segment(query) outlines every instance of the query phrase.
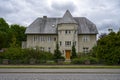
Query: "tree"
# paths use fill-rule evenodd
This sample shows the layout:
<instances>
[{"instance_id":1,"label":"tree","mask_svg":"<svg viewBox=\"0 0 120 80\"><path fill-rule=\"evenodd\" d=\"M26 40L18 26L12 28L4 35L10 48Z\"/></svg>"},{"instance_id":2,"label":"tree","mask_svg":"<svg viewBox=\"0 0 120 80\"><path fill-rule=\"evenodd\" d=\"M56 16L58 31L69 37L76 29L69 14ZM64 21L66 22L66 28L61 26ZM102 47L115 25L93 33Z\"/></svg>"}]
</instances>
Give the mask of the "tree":
<instances>
[{"instance_id":1,"label":"tree","mask_svg":"<svg viewBox=\"0 0 120 80\"><path fill-rule=\"evenodd\" d=\"M23 40L24 42L26 39L26 37L25 32L26 28L17 24L14 24L10 26L10 31L11 35L16 37L16 44L17 42L18 46L21 46Z\"/></svg>"},{"instance_id":2,"label":"tree","mask_svg":"<svg viewBox=\"0 0 120 80\"><path fill-rule=\"evenodd\" d=\"M57 60L62 58L62 56L60 55L62 55L59 49L59 46L57 42L56 47L56 49L54 51L54 59L57 63Z\"/></svg>"},{"instance_id":3,"label":"tree","mask_svg":"<svg viewBox=\"0 0 120 80\"><path fill-rule=\"evenodd\" d=\"M73 43L72 48L72 52L71 59L78 57L77 56L75 46Z\"/></svg>"},{"instance_id":4,"label":"tree","mask_svg":"<svg viewBox=\"0 0 120 80\"><path fill-rule=\"evenodd\" d=\"M99 38L103 38L108 35L106 33L102 33L99 37Z\"/></svg>"},{"instance_id":5,"label":"tree","mask_svg":"<svg viewBox=\"0 0 120 80\"><path fill-rule=\"evenodd\" d=\"M9 46L8 45L8 36L7 35L9 30L9 26L7 22L6 24L6 21L2 18L0 18L0 44L1 48Z\"/></svg>"},{"instance_id":6,"label":"tree","mask_svg":"<svg viewBox=\"0 0 120 80\"><path fill-rule=\"evenodd\" d=\"M119 32L115 33L116 32L110 32L110 33L102 38L99 39L97 44L98 45L94 47L92 51L93 51L92 54L93 52L93 56L98 58L101 63L108 64L120 64L120 51L118 51L120 48L120 33Z\"/></svg>"},{"instance_id":7,"label":"tree","mask_svg":"<svg viewBox=\"0 0 120 80\"><path fill-rule=\"evenodd\" d=\"M0 49L3 48L4 42L4 36L2 32L0 32Z\"/></svg>"},{"instance_id":8,"label":"tree","mask_svg":"<svg viewBox=\"0 0 120 80\"><path fill-rule=\"evenodd\" d=\"M17 43L16 42L16 38L13 34L12 41L10 44L10 47L14 47L12 48L18 47Z\"/></svg>"},{"instance_id":9,"label":"tree","mask_svg":"<svg viewBox=\"0 0 120 80\"><path fill-rule=\"evenodd\" d=\"M5 32L7 32L9 28L9 26L3 18L0 18L0 31Z\"/></svg>"},{"instance_id":10,"label":"tree","mask_svg":"<svg viewBox=\"0 0 120 80\"><path fill-rule=\"evenodd\" d=\"M11 46L11 43L13 43L13 35L15 40L16 37L16 42L17 46L19 46L20 47L22 43L22 41L26 41L26 37L25 32L26 28L23 26L21 26L17 24L13 24L9 26L7 22L2 18L0 18L0 47L3 48L1 47L7 48Z\"/></svg>"}]
</instances>

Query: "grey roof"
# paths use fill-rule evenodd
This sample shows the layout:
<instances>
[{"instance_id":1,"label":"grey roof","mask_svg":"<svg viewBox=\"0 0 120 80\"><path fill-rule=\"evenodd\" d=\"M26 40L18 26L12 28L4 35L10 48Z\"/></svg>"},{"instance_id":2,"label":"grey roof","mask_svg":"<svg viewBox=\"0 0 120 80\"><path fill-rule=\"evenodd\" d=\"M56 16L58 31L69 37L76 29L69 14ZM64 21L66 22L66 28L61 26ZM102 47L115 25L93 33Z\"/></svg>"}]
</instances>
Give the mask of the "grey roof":
<instances>
[{"instance_id":1,"label":"grey roof","mask_svg":"<svg viewBox=\"0 0 120 80\"><path fill-rule=\"evenodd\" d=\"M69 11L70 10L67 10L64 15L62 19L60 19L59 23L58 21L59 24L64 23L77 23L74 19Z\"/></svg>"},{"instance_id":2,"label":"grey roof","mask_svg":"<svg viewBox=\"0 0 120 80\"><path fill-rule=\"evenodd\" d=\"M57 34L57 25L63 23L77 23L78 27L78 34L97 34L98 32L95 24L88 20L87 18L83 17L72 17L72 15L68 12L70 11L66 11L65 16L64 14L63 18L49 18L45 17L41 18L37 18L33 23L28 26L25 33L28 34ZM64 21L61 21L62 20Z\"/></svg>"}]
</instances>

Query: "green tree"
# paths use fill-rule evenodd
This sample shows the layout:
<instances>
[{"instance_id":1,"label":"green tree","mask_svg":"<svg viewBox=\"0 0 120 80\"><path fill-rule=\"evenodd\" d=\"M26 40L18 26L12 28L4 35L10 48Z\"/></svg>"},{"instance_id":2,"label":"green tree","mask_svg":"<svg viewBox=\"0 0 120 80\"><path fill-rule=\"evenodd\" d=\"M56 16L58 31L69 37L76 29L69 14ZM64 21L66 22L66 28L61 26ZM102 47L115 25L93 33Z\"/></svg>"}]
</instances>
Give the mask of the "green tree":
<instances>
[{"instance_id":1,"label":"green tree","mask_svg":"<svg viewBox=\"0 0 120 80\"><path fill-rule=\"evenodd\" d=\"M56 45L56 49L54 51L54 60L57 62L58 59L61 59L62 56L60 55L62 55L59 49L59 46L57 42Z\"/></svg>"},{"instance_id":2,"label":"green tree","mask_svg":"<svg viewBox=\"0 0 120 80\"><path fill-rule=\"evenodd\" d=\"M17 43L16 42L16 38L13 34L12 41L10 44L10 47L14 47L12 48L18 47Z\"/></svg>"},{"instance_id":3,"label":"green tree","mask_svg":"<svg viewBox=\"0 0 120 80\"><path fill-rule=\"evenodd\" d=\"M0 32L0 49L3 48L4 43L4 39L5 39L2 32Z\"/></svg>"},{"instance_id":4,"label":"green tree","mask_svg":"<svg viewBox=\"0 0 120 80\"><path fill-rule=\"evenodd\" d=\"M75 45L73 43L72 48L72 52L71 59L76 58L77 57L76 48L75 50Z\"/></svg>"},{"instance_id":5,"label":"green tree","mask_svg":"<svg viewBox=\"0 0 120 80\"><path fill-rule=\"evenodd\" d=\"M7 32L9 28L8 22L7 24L6 21L2 18L0 18L0 31L5 32Z\"/></svg>"},{"instance_id":6,"label":"green tree","mask_svg":"<svg viewBox=\"0 0 120 80\"><path fill-rule=\"evenodd\" d=\"M7 35L9 30L9 26L7 22L6 24L6 21L2 18L0 18L0 46L3 47L7 47L8 45L8 36Z\"/></svg>"},{"instance_id":7,"label":"green tree","mask_svg":"<svg viewBox=\"0 0 120 80\"><path fill-rule=\"evenodd\" d=\"M98 58L101 63L108 64L120 64L120 51L118 51L120 48L119 44L120 46L120 32L114 33L116 32L110 32L109 34L99 39L97 43L97 46L94 47L92 52L93 56Z\"/></svg>"},{"instance_id":8,"label":"green tree","mask_svg":"<svg viewBox=\"0 0 120 80\"><path fill-rule=\"evenodd\" d=\"M1 47L10 47L11 43L13 42L13 36L14 36L14 38L16 38L16 43L18 46L21 46L22 41L25 41L26 40L25 30L27 29L24 26L21 26L17 24L13 24L9 27L8 23L3 18L0 18L0 31L1 33L0 33L1 39L0 40L2 42ZM2 36L1 36L2 33ZM2 36L3 36L3 37Z\"/></svg>"},{"instance_id":9,"label":"green tree","mask_svg":"<svg viewBox=\"0 0 120 80\"><path fill-rule=\"evenodd\" d=\"M21 46L23 40L24 42L26 39L25 30L27 29L25 27L15 24L14 24L10 26L10 31L9 31L11 35L11 36L15 36L16 38L16 44L18 44L18 46ZM12 42L12 39L11 40Z\"/></svg>"}]
</instances>

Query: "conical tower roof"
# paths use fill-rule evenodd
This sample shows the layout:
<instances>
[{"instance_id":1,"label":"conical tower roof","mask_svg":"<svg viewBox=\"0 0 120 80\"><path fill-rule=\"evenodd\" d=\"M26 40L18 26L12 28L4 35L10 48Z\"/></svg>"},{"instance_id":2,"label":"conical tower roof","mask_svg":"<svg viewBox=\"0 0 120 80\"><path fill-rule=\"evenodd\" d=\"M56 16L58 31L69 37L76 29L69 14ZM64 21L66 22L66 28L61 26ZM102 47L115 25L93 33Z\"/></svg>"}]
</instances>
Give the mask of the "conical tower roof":
<instances>
[{"instance_id":1,"label":"conical tower roof","mask_svg":"<svg viewBox=\"0 0 120 80\"><path fill-rule=\"evenodd\" d=\"M70 10L67 10L64 15L63 18L62 17L59 23L59 24L64 23L77 23L74 19L70 12L68 11Z\"/></svg>"}]
</instances>

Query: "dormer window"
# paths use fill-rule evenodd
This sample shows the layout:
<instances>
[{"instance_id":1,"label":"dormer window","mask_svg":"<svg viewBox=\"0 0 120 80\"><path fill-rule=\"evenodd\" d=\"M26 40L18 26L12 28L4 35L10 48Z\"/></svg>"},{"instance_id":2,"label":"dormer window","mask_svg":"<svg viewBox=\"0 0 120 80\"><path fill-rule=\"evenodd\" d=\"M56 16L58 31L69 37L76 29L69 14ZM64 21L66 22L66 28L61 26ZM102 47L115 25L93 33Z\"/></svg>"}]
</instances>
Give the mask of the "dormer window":
<instances>
[{"instance_id":1,"label":"dormer window","mask_svg":"<svg viewBox=\"0 0 120 80\"><path fill-rule=\"evenodd\" d=\"M52 26L53 27L55 27L54 23Z\"/></svg>"}]
</instances>

